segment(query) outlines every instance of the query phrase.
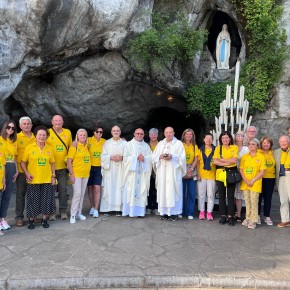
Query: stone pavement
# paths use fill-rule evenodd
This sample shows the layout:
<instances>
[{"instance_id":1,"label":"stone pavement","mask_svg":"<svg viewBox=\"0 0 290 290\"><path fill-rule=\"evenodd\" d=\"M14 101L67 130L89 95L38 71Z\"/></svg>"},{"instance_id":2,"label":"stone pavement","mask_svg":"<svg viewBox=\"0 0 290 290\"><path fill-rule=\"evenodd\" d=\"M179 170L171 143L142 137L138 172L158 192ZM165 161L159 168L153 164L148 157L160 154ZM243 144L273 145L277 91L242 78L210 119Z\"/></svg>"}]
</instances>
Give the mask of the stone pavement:
<instances>
[{"instance_id":1,"label":"stone pavement","mask_svg":"<svg viewBox=\"0 0 290 290\"><path fill-rule=\"evenodd\" d=\"M18 228L14 227L14 195L11 202L8 220L13 226L4 236L0 236L0 289L18 289L121 288L147 288L151 289L175 287L183 288L188 287L203 288L220 287L229 288L290 289L290 228L281 229L263 224L254 230L249 230L239 224L233 227L218 224L218 217L213 222L182 219L175 222L161 221L158 216L150 215L143 219L118 217L102 217L95 219L90 217L85 221L79 221L74 225L69 224L69 220L50 222L50 229L43 229L40 225L31 231L26 227ZM279 222L279 204L277 192L274 196L273 217L275 223ZM83 212L88 213L89 206L86 198Z\"/></svg>"}]
</instances>

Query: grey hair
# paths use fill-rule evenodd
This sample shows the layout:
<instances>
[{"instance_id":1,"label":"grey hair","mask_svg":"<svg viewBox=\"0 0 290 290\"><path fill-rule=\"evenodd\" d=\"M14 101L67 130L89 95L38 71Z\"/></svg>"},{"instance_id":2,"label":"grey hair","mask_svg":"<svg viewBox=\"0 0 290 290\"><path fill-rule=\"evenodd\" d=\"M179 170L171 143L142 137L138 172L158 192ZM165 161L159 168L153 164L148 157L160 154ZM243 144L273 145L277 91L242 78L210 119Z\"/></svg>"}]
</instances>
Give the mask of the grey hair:
<instances>
[{"instance_id":1,"label":"grey hair","mask_svg":"<svg viewBox=\"0 0 290 290\"><path fill-rule=\"evenodd\" d=\"M32 121L31 118L27 116L24 116L20 118L19 121L19 126L21 126L22 121L28 120L32 125Z\"/></svg>"},{"instance_id":2,"label":"grey hair","mask_svg":"<svg viewBox=\"0 0 290 290\"><path fill-rule=\"evenodd\" d=\"M149 135L152 134L157 134L158 136L158 129L154 128L151 128L149 131Z\"/></svg>"},{"instance_id":3,"label":"grey hair","mask_svg":"<svg viewBox=\"0 0 290 290\"><path fill-rule=\"evenodd\" d=\"M250 128L254 128L257 134L258 130L255 126L250 126L247 128L247 132Z\"/></svg>"},{"instance_id":4,"label":"grey hair","mask_svg":"<svg viewBox=\"0 0 290 290\"><path fill-rule=\"evenodd\" d=\"M257 138L253 138L249 140L248 143L252 141L256 143L259 149L260 147L260 142Z\"/></svg>"}]
</instances>

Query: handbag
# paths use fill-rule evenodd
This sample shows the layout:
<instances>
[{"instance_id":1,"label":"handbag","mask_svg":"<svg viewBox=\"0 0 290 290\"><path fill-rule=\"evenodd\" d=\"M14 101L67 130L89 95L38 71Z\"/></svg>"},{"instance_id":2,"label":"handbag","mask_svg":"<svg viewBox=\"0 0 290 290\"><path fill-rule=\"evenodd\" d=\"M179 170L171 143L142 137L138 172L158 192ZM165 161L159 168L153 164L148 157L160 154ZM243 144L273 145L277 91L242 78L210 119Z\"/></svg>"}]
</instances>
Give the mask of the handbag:
<instances>
[{"instance_id":1,"label":"handbag","mask_svg":"<svg viewBox=\"0 0 290 290\"><path fill-rule=\"evenodd\" d=\"M183 176L183 179L192 179L196 177L197 175L197 167L193 168L192 169L192 164L187 164L186 167L187 167L186 169L187 171L185 172L187 172L185 176ZM195 154L195 145L194 147L194 156Z\"/></svg>"},{"instance_id":2,"label":"handbag","mask_svg":"<svg viewBox=\"0 0 290 290\"><path fill-rule=\"evenodd\" d=\"M225 168L226 172L226 178L227 184L234 184L239 183L242 179L242 177L238 169L236 168L238 167L235 167L231 168Z\"/></svg>"},{"instance_id":3,"label":"handbag","mask_svg":"<svg viewBox=\"0 0 290 290\"><path fill-rule=\"evenodd\" d=\"M187 167L187 174L182 178L185 179L192 179L197 176L197 170L196 166L193 170L192 168L192 164L188 164Z\"/></svg>"},{"instance_id":4,"label":"handbag","mask_svg":"<svg viewBox=\"0 0 290 290\"><path fill-rule=\"evenodd\" d=\"M231 168L225 167L226 175L226 180L227 184L234 184L239 183L242 179L242 177L237 167L236 166L234 167L229 167ZM220 147L220 156L222 159L222 144Z\"/></svg>"}]
</instances>

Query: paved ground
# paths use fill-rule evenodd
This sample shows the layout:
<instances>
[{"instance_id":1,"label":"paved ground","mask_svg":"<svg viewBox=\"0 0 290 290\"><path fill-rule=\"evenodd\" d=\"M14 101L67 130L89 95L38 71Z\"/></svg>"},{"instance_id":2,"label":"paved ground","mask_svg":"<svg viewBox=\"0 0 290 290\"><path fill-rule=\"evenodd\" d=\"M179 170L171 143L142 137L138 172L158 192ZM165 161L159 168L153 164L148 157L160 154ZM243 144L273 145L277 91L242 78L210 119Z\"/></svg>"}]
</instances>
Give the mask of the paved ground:
<instances>
[{"instance_id":1,"label":"paved ground","mask_svg":"<svg viewBox=\"0 0 290 290\"><path fill-rule=\"evenodd\" d=\"M147 288L151 289L175 287L183 288L187 287L198 288L224 287L229 288L290 289L290 228L281 229L263 224L255 230L250 230L239 225L233 227L218 224L218 218L212 222L195 220L191 221L185 219L172 222L159 220L158 216L151 215L143 219L116 217L89 218L74 225L69 224L69 221L60 221L50 222L50 229L44 229L38 225L32 232L27 227L17 228L13 226L4 236L0 236L0 289L18 289L119 288ZM275 193L274 200L273 216L275 223L279 222L279 214L277 193ZM9 213L9 222L14 225L14 194ZM83 213L88 212L89 206L86 199Z\"/></svg>"}]
</instances>

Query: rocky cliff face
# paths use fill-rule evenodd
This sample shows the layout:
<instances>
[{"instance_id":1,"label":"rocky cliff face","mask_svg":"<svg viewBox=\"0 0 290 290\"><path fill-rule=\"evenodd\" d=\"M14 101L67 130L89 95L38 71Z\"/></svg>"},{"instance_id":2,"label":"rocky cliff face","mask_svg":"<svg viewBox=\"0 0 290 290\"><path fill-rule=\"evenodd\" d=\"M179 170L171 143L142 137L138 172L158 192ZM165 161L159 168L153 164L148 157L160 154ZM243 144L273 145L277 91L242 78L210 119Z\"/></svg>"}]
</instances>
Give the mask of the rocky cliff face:
<instances>
[{"instance_id":1,"label":"rocky cliff face","mask_svg":"<svg viewBox=\"0 0 290 290\"><path fill-rule=\"evenodd\" d=\"M124 133L132 132L137 126L145 126L153 112L166 107L186 115L186 105L181 96L188 78L197 81L223 80L233 77L235 60L238 56L244 61L245 51L243 29L237 20L233 7L228 0L186 0L183 8L189 16L193 29L201 27L210 30L208 43L203 53L197 56L185 78L177 79L166 73L158 74L158 81L149 78L144 74L136 73L129 65L123 53L127 40L134 34L142 31L151 25L152 9L173 9L177 1L149 0L88 0L84 1L24 0L2 0L0 4L0 111L3 120L7 114L16 119L25 114L31 116L35 124L49 124L53 114L60 114L64 116L67 126L73 129L81 127L90 128L95 120L102 120L107 131L113 124L119 124ZM225 20L230 26L233 45L230 70L222 72L215 69L214 44L217 32ZM281 110L275 111L275 122L285 128L289 112L289 99L285 98L289 91L289 80L278 88L273 100ZM261 116L257 115L257 125L267 128ZM286 9L285 17L289 16L289 0L283 2ZM182 77L182 67L176 74ZM285 80L289 79L289 70L285 74Z\"/></svg>"}]
</instances>

